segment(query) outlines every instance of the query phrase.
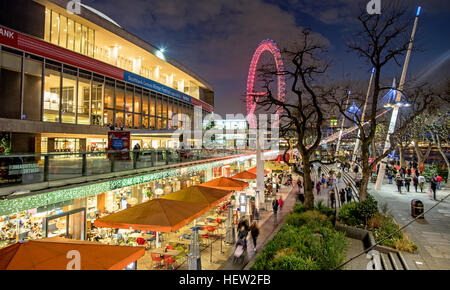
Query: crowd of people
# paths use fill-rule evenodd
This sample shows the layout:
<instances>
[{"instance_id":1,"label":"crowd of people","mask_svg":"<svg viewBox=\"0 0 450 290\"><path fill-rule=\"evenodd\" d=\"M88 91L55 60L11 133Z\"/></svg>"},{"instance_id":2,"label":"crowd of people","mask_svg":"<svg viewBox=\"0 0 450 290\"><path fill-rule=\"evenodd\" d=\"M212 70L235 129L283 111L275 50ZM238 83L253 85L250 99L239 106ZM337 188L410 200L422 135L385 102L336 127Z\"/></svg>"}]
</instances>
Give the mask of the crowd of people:
<instances>
[{"instance_id":1,"label":"crowd of people","mask_svg":"<svg viewBox=\"0 0 450 290\"><path fill-rule=\"evenodd\" d=\"M402 188L405 187L406 192L410 192L411 183L414 187L416 193L419 189L423 194L427 181L422 172L417 167L417 163L413 162L410 162L407 167L399 167L399 165L393 166L388 166L386 170L386 174L388 178L388 183L392 185L394 181L397 188L398 192L402 194ZM436 191L442 189L442 185L443 179L440 175L435 175L433 174L430 179L429 193L432 195L433 199L436 200Z\"/></svg>"}]
</instances>

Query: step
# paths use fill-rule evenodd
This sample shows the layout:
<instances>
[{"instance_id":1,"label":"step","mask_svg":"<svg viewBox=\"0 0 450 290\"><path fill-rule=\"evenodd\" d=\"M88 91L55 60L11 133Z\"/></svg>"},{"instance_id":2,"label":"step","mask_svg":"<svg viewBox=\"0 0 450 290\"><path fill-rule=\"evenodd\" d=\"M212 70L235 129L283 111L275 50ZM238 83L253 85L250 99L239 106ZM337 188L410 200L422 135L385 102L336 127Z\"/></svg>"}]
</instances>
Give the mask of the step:
<instances>
[{"instance_id":1,"label":"step","mask_svg":"<svg viewBox=\"0 0 450 290\"><path fill-rule=\"evenodd\" d=\"M388 254L391 261L392 265L395 271L396 270L403 270L403 268L397 253L393 253L391 252Z\"/></svg>"},{"instance_id":2,"label":"step","mask_svg":"<svg viewBox=\"0 0 450 290\"><path fill-rule=\"evenodd\" d=\"M393 270L390 260L387 254L383 253L380 253L380 257L382 265L384 270Z\"/></svg>"}]
</instances>

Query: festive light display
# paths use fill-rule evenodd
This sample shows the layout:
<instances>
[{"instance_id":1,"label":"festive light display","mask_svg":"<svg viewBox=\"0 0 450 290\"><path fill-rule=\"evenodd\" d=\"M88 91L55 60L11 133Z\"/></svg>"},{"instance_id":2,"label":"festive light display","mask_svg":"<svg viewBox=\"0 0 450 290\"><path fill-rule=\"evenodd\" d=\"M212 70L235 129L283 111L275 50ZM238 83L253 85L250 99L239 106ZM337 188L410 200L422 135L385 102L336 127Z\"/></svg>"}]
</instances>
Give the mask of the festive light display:
<instances>
[{"instance_id":1,"label":"festive light display","mask_svg":"<svg viewBox=\"0 0 450 290\"><path fill-rule=\"evenodd\" d=\"M181 168L165 170L144 175L120 179L67 189L38 194L25 197L5 200L0 200L0 216L8 215L27 210L37 208L54 204L79 198L87 197L117 189L134 185L142 184L157 180L181 175ZM187 172L189 173L206 170L215 167L229 164L233 162L242 161L255 158L254 154L231 159L202 164L188 167Z\"/></svg>"},{"instance_id":2,"label":"festive light display","mask_svg":"<svg viewBox=\"0 0 450 290\"><path fill-rule=\"evenodd\" d=\"M256 128L256 121L253 117L256 107L256 103L254 97L259 95L263 95L266 93L256 92L255 93L254 89L257 67L261 54L266 51L270 52L274 56L277 70L278 74L278 100L284 102L286 94L286 82L284 74L279 73L284 71L284 65L280 51L276 43L273 40L267 39L260 43L258 47L253 56L250 66L247 83L247 114L249 117L248 121L250 128ZM282 114L282 108L277 106L277 114Z\"/></svg>"}]
</instances>

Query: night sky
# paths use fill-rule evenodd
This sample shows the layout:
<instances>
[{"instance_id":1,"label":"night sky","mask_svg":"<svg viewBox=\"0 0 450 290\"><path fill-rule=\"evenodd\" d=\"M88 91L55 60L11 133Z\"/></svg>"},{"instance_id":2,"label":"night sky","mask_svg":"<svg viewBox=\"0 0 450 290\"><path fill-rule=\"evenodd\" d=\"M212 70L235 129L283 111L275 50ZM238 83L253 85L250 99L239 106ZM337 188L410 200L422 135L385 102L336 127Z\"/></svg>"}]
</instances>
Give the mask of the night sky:
<instances>
[{"instance_id":1,"label":"night sky","mask_svg":"<svg viewBox=\"0 0 450 290\"><path fill-rule=\"evenodd\" d=\"M329 55L333 62L330 74L334 79L369 80L371 67L353 53L349 52L345 44L350 38L352 30L361 28L356 19L359 13L359 0L162 0L82 0L82 3L89 5L111 17L125 29L157 47L166 48L166 54L185 65L208 81L215 90L215 111L225 117L225 113L245 113L244 95L246 87L248 68L253 54L259 43L266 38L274 39L281 48L294 39L302 27L311 29L325 39L329 44ZM450 59L450 0L403 0L414 17L418 5L423 6L415 41L420 51L413 52L408 76L416 78L422 76L427 79L449 77ZM400 77L401 67L393 66L385 73L384 78Z\"/></svg>"}]
</instances>

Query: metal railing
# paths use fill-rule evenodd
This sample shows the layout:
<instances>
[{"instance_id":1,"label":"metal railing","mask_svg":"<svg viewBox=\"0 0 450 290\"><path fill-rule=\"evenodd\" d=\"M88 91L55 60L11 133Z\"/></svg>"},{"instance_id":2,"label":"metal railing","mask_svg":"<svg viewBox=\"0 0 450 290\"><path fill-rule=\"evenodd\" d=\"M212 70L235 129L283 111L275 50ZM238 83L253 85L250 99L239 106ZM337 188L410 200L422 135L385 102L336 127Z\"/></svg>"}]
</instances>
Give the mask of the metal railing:
<instances>
[{"instance_id":1,"label":"metal railing","mask_svg":"<svg viewBox=\"0 0 450 290\"><path fill-rule=\"evenodd\" d=\"M157 166L180 164L216 158L256 153L254 151L246 150L227 149L221 150L216 149L212 150L200 149L185 150L165 149L152 149L150 150L112 151L90 152L60 153L34 153L12 154L0 155L0 187L30 184L104 174L139 169L150 169Z\"/></svg>"}]
</instances>

